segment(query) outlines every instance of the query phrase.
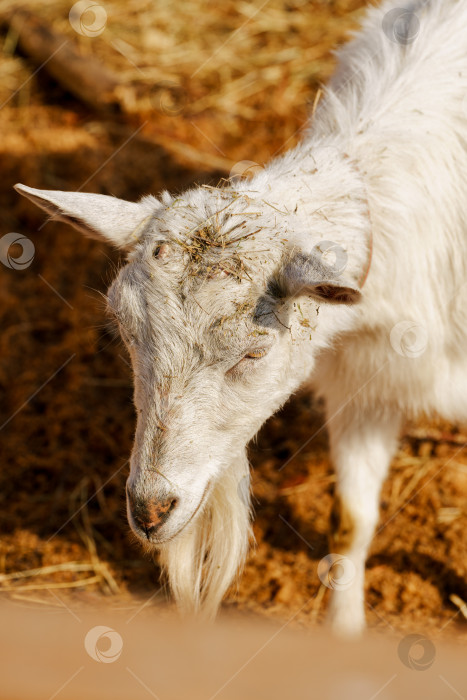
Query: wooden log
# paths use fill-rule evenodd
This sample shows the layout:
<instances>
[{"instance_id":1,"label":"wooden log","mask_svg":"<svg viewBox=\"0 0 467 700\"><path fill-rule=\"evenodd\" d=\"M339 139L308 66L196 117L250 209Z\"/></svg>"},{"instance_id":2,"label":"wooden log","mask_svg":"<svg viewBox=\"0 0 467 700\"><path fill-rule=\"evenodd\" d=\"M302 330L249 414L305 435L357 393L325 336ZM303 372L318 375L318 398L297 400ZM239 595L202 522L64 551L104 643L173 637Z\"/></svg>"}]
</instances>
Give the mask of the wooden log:
<instances>
[{"instance_id":1,"label":"wooden log","mask_svg":"<svg viewBox=\"0 0 467 700\"><path fill-rule=\"evenodd\" d=\"M53 31L46 22L27 10L20 9L13 12L6 18L6 22L18 36L18 47L39 67L47 71L59 84L76 97L97 110L115 112L121 111L121 97L117 97L116 91L120 83L118 77L92 57L81 55L70 39Z\"/></svg>"},{"instance_id":2,"label":"wooden log","mask_svg":"<svg viewBox=\"0 0 467 700\"><path fill-rule=\"evenodd\" d=\"M16 33L20 50L37 66L37 70L44 70L58 82L63 88L96 111L131 116L133 124L138 119L141 124L141 128L146 126L152 115L159 113L177 115L181 106L176 104L184 90L166 81L158 85L148 85L144 83L122 83L117 75L94 57L81 55L71 39L54 31L45 21L27 9L19 9L0 17L0 24L6 24ZM228 174L235 163L224 156L200 152L191 145L177 141L168 133L153 126L146 129L146 138L153 143L157 143L183 163L206 171L213 170ZM172 92L175 103L171 104L167 92Z\"/></svg>"}]
</instances>

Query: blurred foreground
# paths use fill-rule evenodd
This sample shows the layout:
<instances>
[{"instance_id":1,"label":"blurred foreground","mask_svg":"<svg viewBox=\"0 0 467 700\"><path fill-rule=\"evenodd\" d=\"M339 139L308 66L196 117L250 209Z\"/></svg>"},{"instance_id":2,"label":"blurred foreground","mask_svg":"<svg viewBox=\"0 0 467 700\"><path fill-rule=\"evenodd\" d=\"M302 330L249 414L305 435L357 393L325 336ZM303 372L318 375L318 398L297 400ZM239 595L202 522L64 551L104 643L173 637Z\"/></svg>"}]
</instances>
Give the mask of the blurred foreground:
<instances>
[{"instance_id":1,"label":"blurred foreground","mask_svg":"<svg viewBox=\"0 0 467 700\"><path fill-rule=\"evenodd\" d=\"M354 643L336 641L323 630L318 633L292 632L287 627L233 617L211 627L199 626L145 612L137 617L133 614L63 608L61 612L36 611L14 608L10 605L1 609L0 654L2 665L0 700L35 700L42 698L69 700L145 700L150 697L160 700L210 700L218 699L271 700L319 698L323 700L411 700L415 698L433 700L464 697L467 689L463 651L444 644L434 645L425 638L369 637Z\"/></svg>"}]
</instances>

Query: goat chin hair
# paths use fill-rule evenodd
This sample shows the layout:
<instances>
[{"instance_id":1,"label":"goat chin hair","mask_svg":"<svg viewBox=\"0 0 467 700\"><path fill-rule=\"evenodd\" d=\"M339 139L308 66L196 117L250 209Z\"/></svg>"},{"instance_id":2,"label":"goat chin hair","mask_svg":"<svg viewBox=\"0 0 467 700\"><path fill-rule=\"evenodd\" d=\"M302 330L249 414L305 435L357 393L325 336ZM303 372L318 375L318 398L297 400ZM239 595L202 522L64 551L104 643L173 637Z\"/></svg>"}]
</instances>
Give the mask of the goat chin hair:
<instances>
[{"instance_id":1,"label":"goat chin hair","mask_svg":"<svg viewBox=\"0 0 467 700\"><path fill-rule=\"evenodd\" d=\"M209 620L214 619L226 591L244 564L252 536L251 521L250 471L246 455L240 459L235 467L231 466L219 476L202 510L184 531L172 541L161 546L159 559L163 572L167 578L173 596L179 610L184 615L194 615Z\"/></svg>"}]
</instances>

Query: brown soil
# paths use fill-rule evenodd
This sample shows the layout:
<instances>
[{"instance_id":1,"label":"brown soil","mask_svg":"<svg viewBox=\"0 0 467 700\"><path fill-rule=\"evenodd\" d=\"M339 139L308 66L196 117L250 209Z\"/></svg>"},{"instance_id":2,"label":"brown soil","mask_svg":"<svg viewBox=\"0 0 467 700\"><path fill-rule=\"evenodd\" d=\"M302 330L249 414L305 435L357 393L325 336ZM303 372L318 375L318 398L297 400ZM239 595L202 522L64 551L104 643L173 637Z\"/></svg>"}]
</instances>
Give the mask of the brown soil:
<instances>
[{"instance_id":1,"label":"brown soil","mask_svg":"<svg viewBox=\"0 0 467 700\"><path fill-rule=\"evenodd\" d=\"M35 246L35 262L23 271L0 266L1 321L0 390L2 464L0 491L0 574L69 563L67 570L1 581L6 597L38 604L66 598L70 603L107 600L114 605L131 605L159 590L158 569L130 539L125 518L124 487L134 425L130 368L123 346L107 329L101 298L120 256L59 223L45 224L42 213L11 190L15 181L42 188L93 191L134 199L163 189L179 190L194 182L217 182L225 173L204 167L203 152L232 164L243 159L260 163L294 144L319 86L332 72L331 48L354 26L363 0L299 3L271 2L254 16L228 0L215 9L200 0L189 0L175 18L163 2L114 2L108 9L108 33L92 39L76 35L67 23L68 3L32 4L55 28L132 81L141 66L157 67L159 83L167 76L184 87L183 109L160 108L140 119L98 115L64 91L42 69L31 79L35 66L15 51L15 37L5 31L0 102L8 101L0 110L2 180L0 237L14 230L32 238ZM369 625L383 629L424 631L432 636L451 635L467 640L467 623L449 596L467 600L467 455L462 439L467 427L424 422L407 427L383 494L380 527L371 549L366 578ZM317 562L326 555L333 482L321 410L308 395L299 395L267 423L250 451L254 472L256 549L252 549L243 575L224 605L309 626L321 621L326 605L317 574ZM87 571L79 570L75 562L90 564ZM150 604L166 597L163 588ZM209 63L193 77L194 66ZM160 134L166 135L168 147L162 147ZM182 56L180 46L190 46Z\"/></svg>"}]
</instances>

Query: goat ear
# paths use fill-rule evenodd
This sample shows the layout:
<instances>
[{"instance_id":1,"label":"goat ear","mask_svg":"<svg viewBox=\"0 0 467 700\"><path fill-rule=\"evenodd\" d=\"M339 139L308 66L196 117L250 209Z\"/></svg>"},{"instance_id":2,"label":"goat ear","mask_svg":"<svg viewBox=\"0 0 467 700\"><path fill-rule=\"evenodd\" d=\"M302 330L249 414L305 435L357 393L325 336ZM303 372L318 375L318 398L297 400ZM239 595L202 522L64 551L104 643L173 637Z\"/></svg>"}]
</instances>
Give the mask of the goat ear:
<instances>
[{"instance_id":1,"label":"goat ear","mask_svg":"<svg viewBox=\"0 0 467 700\"><path fill-rule=\"evenodd\" d=\"M75 192L52 191L35 189L21 184L16 184L15 190L32 201L51 215L53 219L65 222L73 226L89 237L106 241L119 248L129 249L137 242L145 223L155 209L155 200L151 198L144 199L139 203L130 202L106 195Z\"/></svg>"},{"instance_id":2,"label":"goat ear","mask_svg":"<svg viewBox=\"0 0 467 700\"><path fill-rule=\"evenodd\" d=\"M308 295L327 302L348 304L358 302L361 297L361 292L357 285L348 279L333 267L323 262L321 256L312 252L311 254L295 253L285 265L282 271L280 288L281 286L284 296L291 296Z\"/></svg>"}]
</instances>

